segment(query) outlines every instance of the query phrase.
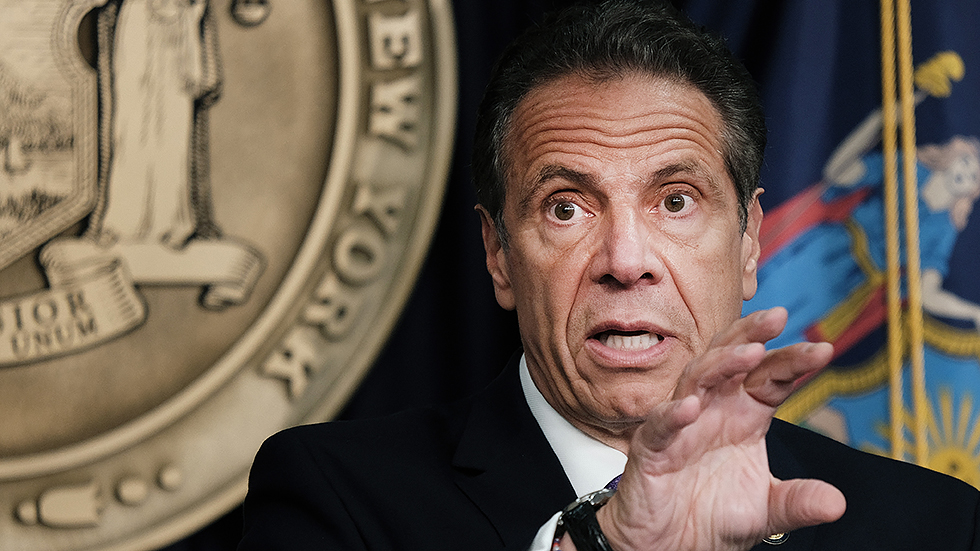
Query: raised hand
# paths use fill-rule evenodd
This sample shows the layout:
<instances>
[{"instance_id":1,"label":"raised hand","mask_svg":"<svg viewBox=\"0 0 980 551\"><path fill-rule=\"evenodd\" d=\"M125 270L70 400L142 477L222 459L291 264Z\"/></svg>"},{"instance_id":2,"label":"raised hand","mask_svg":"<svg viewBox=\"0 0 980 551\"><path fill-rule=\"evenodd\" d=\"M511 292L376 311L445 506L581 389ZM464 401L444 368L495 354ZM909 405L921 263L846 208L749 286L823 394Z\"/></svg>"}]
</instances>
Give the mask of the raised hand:
<instances>
[{"instance_id":1,"label":"raised hand","mask_svg":"<svg viewBox=\"0 0 980 551\"><path fill-rule=\"evenodd\" d=\"M714 338L708 350L689 364L680 379L672 400L660 405L636 432L630 447L629 460L616 496L597 513L600 524L614 550L715 550L748 549L768 535L835 520L844 513L844 496L830 484L815 480L778 480L770 474L764 439L776 407L790 395L797 379L826 365L833 353L830 343L803 343L767 352L763 343L777 336L786 324L786 310L778 308L745 316Z\"/></svg>"}]
</instances>

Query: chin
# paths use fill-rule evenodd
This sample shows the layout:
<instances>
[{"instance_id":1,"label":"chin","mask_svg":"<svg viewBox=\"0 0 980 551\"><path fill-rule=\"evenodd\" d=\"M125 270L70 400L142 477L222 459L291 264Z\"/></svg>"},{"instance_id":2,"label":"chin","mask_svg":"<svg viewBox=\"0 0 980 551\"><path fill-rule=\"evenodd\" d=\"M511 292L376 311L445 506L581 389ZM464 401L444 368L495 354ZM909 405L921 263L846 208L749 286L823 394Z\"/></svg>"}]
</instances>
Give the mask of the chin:
<instances>
[{"instance_id":1,"label":"chin","mask_svg":"<svg viewBox=\"0 0 980 551\"><path fill-rule=\"evenodd\" d=\"M610 405L610 412L606 420L609 425L614 425L627 426L634 425L643 421L649 416L650 412L666 400L661 394L652 391L646 393L629 395L624 396L616 402Z\"/></svg>"}]
</instances>

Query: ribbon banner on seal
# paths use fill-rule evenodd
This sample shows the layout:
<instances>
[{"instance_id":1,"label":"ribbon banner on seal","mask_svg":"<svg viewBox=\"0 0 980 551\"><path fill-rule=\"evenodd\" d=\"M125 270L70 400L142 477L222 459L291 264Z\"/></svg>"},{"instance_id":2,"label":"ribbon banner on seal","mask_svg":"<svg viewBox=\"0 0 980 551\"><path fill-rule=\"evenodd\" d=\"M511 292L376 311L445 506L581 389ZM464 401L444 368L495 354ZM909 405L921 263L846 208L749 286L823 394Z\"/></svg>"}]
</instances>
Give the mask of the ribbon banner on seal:
<instances>
[{"instance_id":1,"label":"ribbon banner on seal","mask_svg":"<svg viewBox=\"0 0 980 551\"><path fill-rule=\"evenodd\" d=\"M0 302L0 366L8 366L71 354L116 338L136 328L145 321L148 312L136 285L204 285L201 301L206 308L217 309L244 302L262 270L262 257L248 245L227 239L192 241L180 250L153 243L120 243L104 248L89 240L75 239L60 239L49 242L41 251L40 260L50 284L50 289Z\"/></svg>"}]
</instances>

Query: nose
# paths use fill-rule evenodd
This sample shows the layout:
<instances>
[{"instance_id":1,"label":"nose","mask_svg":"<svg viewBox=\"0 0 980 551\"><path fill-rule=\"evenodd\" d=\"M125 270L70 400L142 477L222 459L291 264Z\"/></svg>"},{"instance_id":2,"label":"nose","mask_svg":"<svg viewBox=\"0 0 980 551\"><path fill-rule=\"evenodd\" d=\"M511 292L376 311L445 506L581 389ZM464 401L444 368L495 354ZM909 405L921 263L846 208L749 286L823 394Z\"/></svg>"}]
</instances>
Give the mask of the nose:
<instances>
[{"instance_id":1,"label":"nose","mask_svg":"<svg viewBox=\"0 0 980 551\"><path fill-rule=\"evenodd\" d=\"M608 213L600 227L600 235L593 261L593 279L601 284L621 288L628 288L636 285L656 283L662 279L665 268L656 248L655 231L644 218L643 214L632 208Z\"/></svg>"}]
</instances>

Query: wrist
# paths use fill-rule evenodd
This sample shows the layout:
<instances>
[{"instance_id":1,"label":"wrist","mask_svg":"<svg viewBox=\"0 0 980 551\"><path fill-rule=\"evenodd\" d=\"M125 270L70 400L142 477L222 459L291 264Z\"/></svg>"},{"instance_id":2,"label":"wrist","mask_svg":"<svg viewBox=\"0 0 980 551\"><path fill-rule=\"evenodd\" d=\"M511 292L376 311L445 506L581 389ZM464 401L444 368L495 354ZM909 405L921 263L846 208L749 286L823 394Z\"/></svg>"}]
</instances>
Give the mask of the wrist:
<instances>
[{"instance_id":1,"label":"wrist","mask_svg":"<svg viewBox=\"0 0 980 551\"><path fill-rule=\"evenodd\" d=\"M567 533L560 538L556 538L552 547L550 551L578 551L574 543Z\"/></svg>"}]
</instances>

